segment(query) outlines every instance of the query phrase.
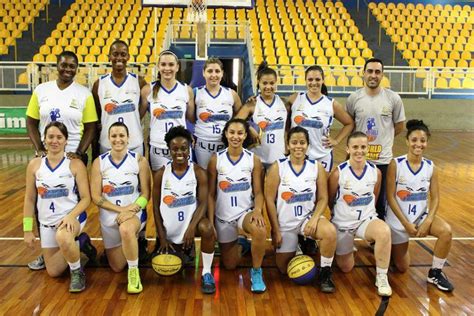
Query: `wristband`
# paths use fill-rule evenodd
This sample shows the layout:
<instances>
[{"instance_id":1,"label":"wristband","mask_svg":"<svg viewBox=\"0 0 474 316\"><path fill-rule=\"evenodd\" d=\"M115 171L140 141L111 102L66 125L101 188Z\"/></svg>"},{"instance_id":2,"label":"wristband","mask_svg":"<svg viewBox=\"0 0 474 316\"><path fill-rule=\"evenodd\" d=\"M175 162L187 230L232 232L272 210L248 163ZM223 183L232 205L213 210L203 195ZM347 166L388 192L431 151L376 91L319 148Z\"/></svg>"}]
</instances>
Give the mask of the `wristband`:
<instances>
[{"instance_id":1,"label":"wristband","mask_svg":"<svg viewBox=\"0 0 474 316\"><path fill-rule=\"evenodd\" d=\"M26 232L32 232L33 230L33 218L31 217L24 217L23 220L23 231Z\"/></svg>"},{"instance_id":2,"label":"wristband","mask_svg":"<svg viewBox=\"0 0 474 316\"><path fill-rule=\"evenodd\" d=\"M148 201L147 199L141 196L135 201L135 204L139 205L142 209L146 208Z\"/></svg>"}]
</instances>

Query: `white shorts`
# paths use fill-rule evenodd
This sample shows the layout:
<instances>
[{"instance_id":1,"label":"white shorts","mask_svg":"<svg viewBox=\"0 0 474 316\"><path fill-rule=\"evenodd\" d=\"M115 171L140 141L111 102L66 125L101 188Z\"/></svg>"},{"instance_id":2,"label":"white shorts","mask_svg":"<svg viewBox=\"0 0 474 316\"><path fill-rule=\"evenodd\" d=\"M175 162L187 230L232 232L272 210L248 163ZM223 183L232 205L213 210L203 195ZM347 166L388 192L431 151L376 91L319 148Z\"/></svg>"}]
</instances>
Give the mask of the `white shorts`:
<instances>
[{"instance_id":1,"label":"white shorts","mask_svg":"<svg viewBox=\"0 0 474 316\"><path fill-rule=\"evenodd\" d=\"M353 252L354 242L355 237L361 238L365 240L366 238L365 236L366 230L370 222L377 219L376 214L371 216L365 220L360 222L358 226L350 228L344 227L340 227L335 223L333 223L336 228L337 240L336 255L343 255L348 254Z\"/></svg>"},{"instance_id":2,"label":"white shorts","mask_svg":"<svg viewBox=\"0 0 474 316\"><path fill-rule=\"evenodd\" d=\"M215 153L221 150L225 149L225 145L221 142L214 142L202 140L198 138L196 142L194 150L196 158L196 160L199 166L206 170L208 165L208 163L213 153Z\"/></svg>"},{"instance_id":3,"label":"white shorts","mask_svg":"<svg viewBox=\"0 0 474 316\"><path fill-rule=\"evenodd\" d=\"M160 168L168 163L171 159L171 157L168 149L154 147L153 145L150 145L149 160L151 167L152 171L156 171L160 169Z\"/></svg>"},{"instance_id":4,"label":"white shorts","mask_svg":"<svg viewBox=\"0 0 474 316\"><path fill-rule=\"evenodd\" d=\"M316 159L319 163L320 162L326 171L326 172L330 172L333 166L333 153L332 151L328 154L320 158Z\"/></svg>"},{"instance_id":5,"label":"white shorts","mask_svg":"<svg viewBox=\"0 0 474 316\"><path fill-rule=\"evenodd\" d=\"M57 229L56 225L46 225L40 224L40 232L41 248L58 248L59 246L56 239L56 235ZM86 212L82 212L77 218L80 224L80 229L79 233L81 233L87 221L87 216Z\"/></svg>"},{"instance_id":6,"label":"white shorts","mask_svg":"<svg viewBox=\"0 0 474 316\"><path fill-rule=\"evenodd\" d=\"M295 229L287 231L281 231L282 241L280 248L275 249L276 253L287 253L296 252L298 245L298 235L300 235L304 236L304 229L306 225L309 221L310 217L304 219L301 223L301 225L298 225Z\"/></svg>"},{"instance_id":7,"label":"white shorts","mask_svg":"<svg viewBox=\"0 0 474 316\"><path fill-rule=\"evenodd\" d=\"M101 210L100 220L102 236L104 244L104 248L107 249L115 248L121 245L122 243L118 224L116 222L116 218L119 214L114 212ZM141 231L146 225L147 215L146 211L143 210L135 214L141 222L141 225L137 233ZM108 213L102 213L106 211Z\"/></svg>"},{"instance_id":8,"label":"white shorts","mask_svg":"<svg viewBox=\"0 0 474 316\"><path fill-rule=\"evenodd\" d=\"M391 239L392 245L402 244L405 243L409 242L409 237L408 233L404 230L398 230L391 227L390 226L391 235Z\"/></svg>"},{"instance_id":9,"label":"white shorts","mask_svg":"<svg viewBox=\"0 0 474 316\"><path fill-rule=\"evenodd\" d=\"M238 239L238 235L239 229L243 229L243 222L247 214L253 210L250 209L244 212L243 212L241 216L231 222L220 219L217 216L215 219L215 226L217 234L217 238L219 243L227 243L232 242Z\"/></svg>"},{"instance_id":10,"label":"white shorts","mask_svg":"<svg viewBox=\"0 0 474 316\"><path fill-rule=\"evenodd\" d=\"M128 148L128 150L139 154L142 156L144 156L145 152L144 144L143 144L139 146L134 148ZM102 154L109 151L110 149L107 148L100 145L100 154Z\"/></svg>"}]
</instances>

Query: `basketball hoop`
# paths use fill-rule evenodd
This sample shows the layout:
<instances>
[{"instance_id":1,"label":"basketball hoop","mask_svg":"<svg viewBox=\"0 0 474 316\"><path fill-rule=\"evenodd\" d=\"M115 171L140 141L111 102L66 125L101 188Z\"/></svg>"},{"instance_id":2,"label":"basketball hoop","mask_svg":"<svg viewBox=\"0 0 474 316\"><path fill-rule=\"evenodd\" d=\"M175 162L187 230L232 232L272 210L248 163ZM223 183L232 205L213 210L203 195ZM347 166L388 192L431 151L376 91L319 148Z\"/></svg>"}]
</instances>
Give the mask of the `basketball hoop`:
<instances>
[{"instance_id":1,"label":"basketball hoop","mask_svg":"<svg viewBox=\"0 0 474 316\"><path fill-rule=\"evenodd\" d=\"M188 12L187 19L189 23L203 23L207 22L207 0L190 0L190 1L187 8L188 8Z\"/></svg>"}]
</instances>

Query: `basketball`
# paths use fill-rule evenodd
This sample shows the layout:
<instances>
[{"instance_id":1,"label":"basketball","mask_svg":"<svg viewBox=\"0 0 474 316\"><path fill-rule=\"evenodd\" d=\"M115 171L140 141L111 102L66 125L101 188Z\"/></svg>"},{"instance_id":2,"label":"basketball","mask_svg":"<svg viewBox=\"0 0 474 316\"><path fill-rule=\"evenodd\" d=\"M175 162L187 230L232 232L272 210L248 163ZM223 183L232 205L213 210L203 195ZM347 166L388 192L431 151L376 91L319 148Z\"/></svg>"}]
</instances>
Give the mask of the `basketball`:
<instances>
[{"instance_id":1,"label":"basketball","mask_svg":"<svg viewBox=\"0 0 474 316\"><path fill-rule=\"evenodd\" d=\"M317 269L314 260L310 256L304 255L298 255L291 259L288 265L287 269L287 273L290 279L296 283L302 285L308 284L316 277Z\"/></svg>"},{"instance_id":2,"label":"basketball","mask_svg":"<svg viewBox=\"0 0 474 316\"><path fill-rule=\"evenodd\" d=\"M159 254L152 259L152 266L154 270L158 275L165 276L170 276L175 274L179 272L182 266L182 261L180 257L176 255L172 254Z\"/></svg>"}]
</instances>

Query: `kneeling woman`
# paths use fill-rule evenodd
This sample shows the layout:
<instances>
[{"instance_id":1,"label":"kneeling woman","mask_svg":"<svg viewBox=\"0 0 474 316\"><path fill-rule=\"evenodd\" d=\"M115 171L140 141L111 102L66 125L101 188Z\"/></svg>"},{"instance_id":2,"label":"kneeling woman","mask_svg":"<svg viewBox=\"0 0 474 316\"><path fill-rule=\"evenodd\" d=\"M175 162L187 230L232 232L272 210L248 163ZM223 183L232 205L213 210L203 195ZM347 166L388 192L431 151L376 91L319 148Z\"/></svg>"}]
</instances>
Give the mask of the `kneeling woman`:
<instances>
[{"instance_id":1,"label":"kneeling woman","mask_svg":"<svg viewBox=\"0 0 474 316\"><path fill-rule=\"evenodd\" d=\"M262 163L258 157L244 148L250 143L249 126L245 120L234 118L227 122L224 128L223 142L227 148L211 157L208 167L209 187L208 211L210 220L215 229L220 247L223 264L228 269L233 269L238 265L241 255L239 246L237 242L239 228L252 236L251 254L252 252L251 285L252 292L260 293L266 290L261 266L265 252L266 232L264 220L262 214L263 201L262 182Z\"/></svg>"},{"instance_id":2,"label":"kneeling woman","mask_svg":"<svg viewBox=\"0 0 474 316\"><path fill-rule=\"evenodd\" d=\"M150 172L147 160L138 154L128 150L129 133L126 125L120 122L116 122L111 125L108 132L111 149L94 160L91 175L91 190L93 201L100 209L100 219L102 235L108 262L114 272L121 272L128 263L128 293L139 293L143 290L138 269L138 243L137 238L138 232L146 225L146 206L150 193Z\"/></svg>"},{"instance_id":3,"label":"kneeling woman","mask_svg":"<svg viewBox=\"0 0 474 316\"><path fill-rule=\"evenodd\" d=\"M407 137L408 154L394 159L390 164L387 171L387 199L389 206L387 210L386 222L390 225L392 234L392 260L399 271L404 272L409 268L410 258L408 250L409 236L416 237L424 237L429 234L438 238L435 246L432 267L429 271L427 281L435 285L443 291L452 291L454 288L442 271L451 247L452 233L450 225L440 217L436 215L439 205L438 174L433 162L423 157L423 153L427 146L430 133L429 129L421 120L411 120L406 123L407 131ZM428 197L429 199L429 211L428 208Z\"/></svg>"},{"instance_id":4,"label":"kneeling woman","mask_svg":"<svg viewBox=\"0 0 474 316\"><path fill-rule=\"evenodd\" d=\"M389 225L377 218L375 204L380 190L381 180L381 172L372 163L365 161L368 149L368 138L363 132L354 132L348 137L346 150L350 157L348 161L344 162L331 172L329 179L329 204L332 211L332 222L336 227L337 233L336 261L342 272L350 272L354 266L353 245L355 236L370 242L375 242L374 252L376 263L376 284L379 296L390 296L392 291L387 278L390 256L390 246L391 238Z\"/></svg>"},{"instance_id":5,"label":"kneeling woman","mask_svg":"<svg viewBox=\"0 0 474 316\"><path fill-rule=\"evenodd\" d=\"M306 159L306 152L309 146L309 135L307 130L298 126L289 130L287 145L290 154L288 158L277 160L270 168L266 179L265 196L269 217L272 227L272 240L276 250L276 262L279 269L282 273L286 273L288 263L296 252L299 234L319 241L321 256L321 273L319 279L321 292L331 293L335 291L335 287L331 277L331 267L336 247L336 231L334 226L322 215L328 204L327 181L325 169L318 161Z\"/></svg>"},{"instance_id":6,"label":"kneeling woman","mask_svg":"<svg viewBox=\"0 0 474 316\"><path fill-rule=\"evenodd\" d=\"M45 137L44 141L47 151L47 156L35 158L28 164L26 176L26 188L24 204L24 240L32 248L36 237L32 233L33 219L36 205L40 225L41 245L47 271L50 276L56 277L61 275L69 265L71 276L69 292L79 292L85 289L85 275L81 267L79 246L75 239L80 233L85 224L87 216L85 212L90 203L90 195L87 171L82 161L78 159L71 160L66 157L65 150L68 134L65 124L55 121L48 124L45 128Z\"/></svg>"},{"instance_id":7,"label":"kneeling woman","mask_svg":"<svg viewBox=\"0 0 474 316\"><path fill-rule=\"evenodd\" d=\"M176 250L180 252L193 246L195 236L201 236L201 247L203 260L202 281L201 286L203 293L210 294L215 292L215 282L211 270L214 252L215 236L210 222L206 216L207 200L207 174L199 165L189 162L190 148L192 141L192 135L182 125L170 129L165 138L171 157L172 161L158 170L154 177L153 199L154 203L154 216L161 247L160 251Z\"/></svg>"}]
</instances>

